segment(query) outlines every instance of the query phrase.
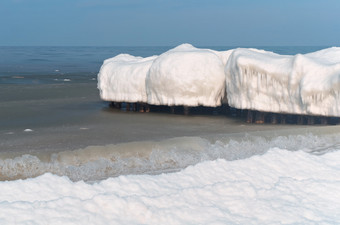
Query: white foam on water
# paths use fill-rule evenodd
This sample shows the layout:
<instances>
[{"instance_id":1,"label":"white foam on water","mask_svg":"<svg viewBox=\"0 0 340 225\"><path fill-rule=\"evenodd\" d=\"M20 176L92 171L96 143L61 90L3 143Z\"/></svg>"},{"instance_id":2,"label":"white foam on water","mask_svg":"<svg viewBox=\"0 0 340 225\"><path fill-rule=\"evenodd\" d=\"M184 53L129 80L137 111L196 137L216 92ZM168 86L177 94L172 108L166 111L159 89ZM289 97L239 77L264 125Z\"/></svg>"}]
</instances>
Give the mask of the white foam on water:
<instances>
[{"instance_id":1,"label":"white foam on water","mask_svg":"<svg viewBox=\"0 0 340 225\"><path fill-rule=\"evenodd\" d=\"M31 129L25 129L24 132L33 132L33 130Z\"/></svg>"},{"instance_id":2,"label":"white foam on water","mask_svg":"<svg viewBox=\"0 0 340 225\"><path fill-rule=\"evenodd\" d=\"M72 182L69 178L53 175L49 173L31 179L0 182L0 224L155 224L311 224L336 224L340 219L340 166L339 162L340 156L339 146L329 148L326 153L321 155L311 154L301 150L297 151L291 151L276 147L267 149L266 153L232 161L221 159L202 162L178 172L156 175L130 175L111 178L91 184L82 181ZM301 137L296 139L296 147L301 141L311 140L315 137ZM278 139L267 143L266 147L282 141ZM325 140L315 140L311 145L321 141L326 146ZM247 147L250 143L238 144ZM309 151L313 149L304 149Z\"/></svg>"},{"instance_id":3,"label":"white foam on water","mask_svg":"<svg viewBox=\"0 0 340 225\"><path fill-rule=\"evenodd\" d=\"M148 174L158 174L164 172L177 171L190 165L194 165L204 161L220 159L231 160L243 159L255 155L263 154L272 148L276 147L293 151L298 150L302 150L316 155L322 154L340 146L339 134L332 134L317 136L313 134L307 135L296 135L280 136L272 138L268 138L252 135L248 135L237 138L226 136L216 137L213 139L197 137L186 137L174 138L161 141L135 142L122 144L103 146L91 146L84 149L54 153L46 153L17 155L14 157L0 157L0 177L2 180L35 177L48 172L62 176L65 175L74 181L82 180L89 181L93 181L121 175L150 173Z\"/></svg>"}]
</instances>

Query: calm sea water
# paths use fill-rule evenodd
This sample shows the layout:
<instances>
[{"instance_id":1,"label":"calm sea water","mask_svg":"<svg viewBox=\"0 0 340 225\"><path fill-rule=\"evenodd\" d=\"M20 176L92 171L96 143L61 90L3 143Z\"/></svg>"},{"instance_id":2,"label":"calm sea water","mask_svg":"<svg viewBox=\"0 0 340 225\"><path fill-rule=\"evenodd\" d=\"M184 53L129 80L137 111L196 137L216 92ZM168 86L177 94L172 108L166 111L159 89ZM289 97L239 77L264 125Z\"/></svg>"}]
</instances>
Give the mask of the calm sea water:
<instances>
[{"instance_id":1,"label":"calm sea water","mask_svg":"<svg viewBox=\"0 0 340 225\"><path fill-rule=\"evenodd\" d=\"M102 63L106 59L121 53L125 53L143 57L161 54L171 48L170 46L164 46L162 47L0 47L0 84L35 84L59 82L63 81L67 82L71 81L76 82L86 82L96 77ZM266 47L257 46L256 48L272 51L281 54L289 54L306 53L311 52L325 48L325 46L302 46L296 47L292 46ZM236 47L224 47L222 46L208 47L209 48L221 51L231 49Z\"/></svg>"}]
</instances>

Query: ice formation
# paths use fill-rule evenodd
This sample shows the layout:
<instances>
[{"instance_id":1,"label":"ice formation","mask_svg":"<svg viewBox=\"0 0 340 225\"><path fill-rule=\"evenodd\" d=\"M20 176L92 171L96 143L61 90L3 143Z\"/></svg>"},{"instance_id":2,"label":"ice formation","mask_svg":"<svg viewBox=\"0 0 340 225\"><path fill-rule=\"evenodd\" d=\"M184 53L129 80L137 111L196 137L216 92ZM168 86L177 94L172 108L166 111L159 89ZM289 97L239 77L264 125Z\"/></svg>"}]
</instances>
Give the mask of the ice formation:
<instances>
[{"instance_id":1,"label":"ice formation","mask_svg":"<svg viewBox=\"0 0 340 225\"><path fill-rule=\"evenodd\" d=\"M126 54L121 54L117 56L106 60L105 60L102 66L98 75L98 87L100 91L100 95L102 99L106 101L123 102L146 102L147 100L145 85L145 80L148 70L156 56L146 57L148 58L137 57Z\"/></svg>"},{"instance_id":2,"label":"ice formation","mask_svg":"<svg viewBox=\"0 0 340 225\"><path fill-rule=\"evenodd\" d=\"M108 101L123 102L143 102L155 105L163 105L206 106L215 107L227 102L233 108L279 113L328 116L340 117L340 48L334 47L307 54L287 55L281 55L263 50L239 48L227 51L216 51L208 49L198 49L189 44L183 44L160 55L144 58L123 54L104 61L98 76L98 87L100 91L101 98Z\"/></svg>"},{"instance_id":3,"label":"ice formation","mask_svg":"<svg viewBox=\"0 0 340 225\"><path fill-rule=\"evenodd\" d=\"M196 106L200 105L213 107L221 105L221 102L225 94L225 84L224 65L221 56L217 55L214 51L207 49L198 49L188 44L183 44L162 54L155 60L150 68L146 81L148 102L149 104L160 105L177 105Z\"/></svg>"},{"instance_id":4,"label":"ice formation","mask_svg":"<svg viewBox=\"0 0 340 225\"><path fill-rule=\"evenodd\" d=\"M297 114L333 116L340 116L340 48L333 47L305 55L299 54L293 56L287 55L280 55L270 52L253 49L238 49L234 50L225 67L227 96L229 105L236 108L243 109L248 109L269 112Z\"/></svg>"}]
</instances>

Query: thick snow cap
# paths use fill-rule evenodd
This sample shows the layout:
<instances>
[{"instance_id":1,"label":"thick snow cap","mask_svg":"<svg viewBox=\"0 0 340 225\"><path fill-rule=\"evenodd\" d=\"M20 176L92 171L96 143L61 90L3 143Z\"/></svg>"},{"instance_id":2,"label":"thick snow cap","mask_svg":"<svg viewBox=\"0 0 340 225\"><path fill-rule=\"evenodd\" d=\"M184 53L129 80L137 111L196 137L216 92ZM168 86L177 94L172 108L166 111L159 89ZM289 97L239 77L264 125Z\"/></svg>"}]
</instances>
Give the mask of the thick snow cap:
<instances>
[{"instance_id":1,"label":"thick snow cap","mask_svg":"<svg viewBox=\"0 0 340 225\"><path fill-rule=\"evenodd\" d=\"M200 105L213 107L221 105L221 101L225 93L225 82L224 65L220 55L216 54L214 51L206 49L198 49L189 44L183 44L162 54L153 62L146 79L147 95L149 104L160 105L175 105L196 106Z\"/></svg>"},{"instance_id":2,"label":"thick snow cap","mask_svg":"<svg viewBox=\"0 0 340 225\"><path fill-rule=\"evenodd\" d=\"M145 79L148 71L152 63L156 56L149 57L145 58L132 56L127 54L120 54L115 57L105 60L102 66L98 75L98 88L100 91L100 95L102 99L107 101L122 102L146 102L147 100L145 85Z\"/></svg>"},{"instance_id":3,"label":"thick snow cap","mask_svg":"<svg viewBox=\"0 0 340 225\"><path fill-rule=\"evenodd\" d=\"M312 53L301 55L290 56L280 55L270 52L253 49L237 49L233 51L225 67L227 96L229 105L236 108L256 110L269 112L333 116L340 116L340 48L333 47Z\"/></svg>"}]
</instances>

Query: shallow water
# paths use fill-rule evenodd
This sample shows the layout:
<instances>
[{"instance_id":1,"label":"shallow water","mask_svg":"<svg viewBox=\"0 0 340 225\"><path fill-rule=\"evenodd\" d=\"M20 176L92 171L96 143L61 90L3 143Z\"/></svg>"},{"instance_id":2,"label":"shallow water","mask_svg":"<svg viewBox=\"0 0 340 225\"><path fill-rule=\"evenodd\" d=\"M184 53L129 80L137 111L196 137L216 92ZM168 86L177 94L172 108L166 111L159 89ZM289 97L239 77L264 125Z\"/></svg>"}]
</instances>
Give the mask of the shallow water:
<instances>
[{"instance_id":1,"label":"shallow water","mask_svg":"<svg viewBox=\"0 0 340 225\"><path fill-rule=\"evenodd\" d=\"M302 128L299 132L305 136L309 133L303 126L289 125L247 125L242 118L227 116L222 113L199 114L185 116L180 113L172 115L166 112L136 113L109 108L107 103L100 100L97 88L96 75L104 59L123 53L146 56L162 53L171 47L0 47L0 55L4 56L0 60L0 157L2 169L1 180L31 177L48 172L69 176L74 180L94 180L122 174L139 173L156 173L175 170L206 160L213 160L220 157L230 160L263 152L260 147L253 149L251 142L245 147L231 153L211 153L212 146L234 141L250 133L260 137L265 135L264 130L274 134L277 130L287 130L286 136L295 132L295 128ZM317 50L324 47L266 47L265 49L284 54L304 53ZM215 47L216 50L226 50L232 47ZM229 154L227 158L219 155ZM151 160L161 160L156 163ZM87 173L78 172L82 170Z\"/></svg>"},{"instance_id":2,"label":"shallow water","mask_svg":"<svg viewBox=\"0 0 340 225\"><path fill-rule=\"evenodd\" d=\"M263 131L217 134L207 133L201 136L193 136L169 138L160 140L136 141L115 144L91 146L74 150L52 151L41 151L17 152L0 153L0 180L11 180L21 178L35 177L48 172L59 175L65 175L74 181L83 180L91 182L121 175L134 174L156 174L167 172L177 171L190 165L194 165L201 162L222 159L230 161L244 159L256 155L261 155L273 148L278 148L293 151L301 150L314 155L320 155L340 149L340 127L321 127L317 128L281 129Z\"/></svg>"}]
</instances>

